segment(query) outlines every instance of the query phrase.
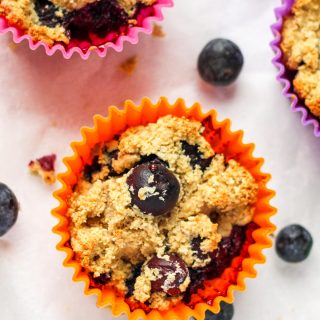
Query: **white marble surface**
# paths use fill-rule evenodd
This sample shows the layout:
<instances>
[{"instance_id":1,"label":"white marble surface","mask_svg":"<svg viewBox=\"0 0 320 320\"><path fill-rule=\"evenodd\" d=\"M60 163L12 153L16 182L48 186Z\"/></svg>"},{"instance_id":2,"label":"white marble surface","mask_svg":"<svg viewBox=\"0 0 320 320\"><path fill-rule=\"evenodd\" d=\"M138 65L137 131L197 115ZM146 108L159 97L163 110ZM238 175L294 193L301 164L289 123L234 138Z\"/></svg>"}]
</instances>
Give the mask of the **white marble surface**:
<instances>
[{"instance_id":1,"label":"white marble surface","mask_svg":"<svg viewBox=\"0 0 320 320\"><path fill-rule=\"evenodd\" d=\"M129 97L138 103L145 94L155 100L161 95L167 95L172 101L181 95L190 104L198 99L206 109L214 107L218 110L220 118L229 117L233 120L233 129L245 129L245 141L257 143L255 155L266 157L264 170L273 173L273 179L269 186L277 190L277 196L272 202L280 211L273 221L280 227L289 223L298 222L306 226L312 233L315 241L312 253L308 260L298 265L288 265L278 259L273 248L267 251L268 263L258 267L259 274L257 279L247 281L248 288L245 294L236 294L235 304L236 312L234 320L304 320L319 319L320 307L318 293L320 262L319 246L320 242L320 204L319 199L320 177L320 140L314 137L310 128L301 127L299 115L290 113L289 103L281 94L281 87L275 80L276 71L270 61L273 55L269 43L272 37L269 26L274 21L273 8L279 4L280 0L196 0L176 0L176 8L165 10L166 19L163 25L167 35L164 39L142 36L139 46L127 45L123 54L110 53L106 60L95 57L86 62L77 57L68 62L59 56L48 57L41 51L31 52L24 43L12 50L9 36L0 36L0 180L8 184L15 192L21 204L20 218L14 228L0 240L0 282L0 320L84 320L88 319L103 320L112 319L111 312L95 308L95 297L85 297L82 293L84 285L71 282L72 271L61 266L64 255L55 251L55 245L59 239L50 231L56 222L49 210L56 205L50 193L56 188L43 185L39 178L28 175L27 166L29 159L56 151L59 158L58 170L62 170L61 157L70 154L69 141L79 139L79 126L86 124L90 125L92 115L96 113L106 114L108 104L120 104ZM245 67L235 86L227 89L215 89L201 82L197 74L196 62L199 52L209 39L222 36L232 39L241 46L245 59ZM131 77L119 71L119 63L133 54L138 54L139 66Z\"/></svg>"}]
</instances>

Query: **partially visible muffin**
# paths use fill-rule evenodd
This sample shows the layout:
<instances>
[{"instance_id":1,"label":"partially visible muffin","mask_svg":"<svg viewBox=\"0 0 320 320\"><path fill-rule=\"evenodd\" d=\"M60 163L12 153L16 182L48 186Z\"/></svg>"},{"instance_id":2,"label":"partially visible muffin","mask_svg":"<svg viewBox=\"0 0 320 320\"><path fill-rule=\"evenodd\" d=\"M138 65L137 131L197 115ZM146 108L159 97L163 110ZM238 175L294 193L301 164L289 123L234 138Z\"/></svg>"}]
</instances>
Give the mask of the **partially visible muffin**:
<instances>
[{"instance_id":1,"label":"partially visible muffin","mask_svg":"<svg viewBox=\"0 0 320 320\"><path fill-rule=\"evenodd\" d=\"M234 160L226 160L223 154L216 154L209 143L203 136L204 127L200 122L184 118L166 116L159 119L156 123L130 128L110 142L96 145L92 152L92 162L86 165L69 201L68 215L70 219L71 246L83 268L91 275L92 286L112 286L125 296L129 305L144 304L149 308L164 310L184 299L200 287L205 279L218 276L231 264L231 259L239 253L245 239L245 226L252 221L258 189L256 181L247 170Z\"/></svg>"},{"instance_id":2,"label":"partially visible muffin","mask_svg":"<svg viewBox=\"0 0 320 320\"><path fill-rule=\"evenodd\" d=\"M320 0L296 0L292 8L291 14L285 17L282 32L282 40L280 46L283 53L283 60L287 68L296 72L293 81L294 90L296 91L300 98L304 100L305 104L315 116L320 117L320 48L319 44L320 38Z\"/></svg>"},{"instance_id":3,"label":"partially visible muffin","mask_svg":"<svg viewBox=\"0 0 320 320\"><path fill-rule=\"evenodd\" d=\"M72 40L91 42L93 45L102 44L105 37L112 32L116 35L125 32L125 28L137 24L136 19L141 9L154 4L157 0L0 0L0 15L5 16L10 25L17 27L31 36L33 40L37 41L41 40L51 45L57 42L67 45Z\"/></svg>"}]
</instances>

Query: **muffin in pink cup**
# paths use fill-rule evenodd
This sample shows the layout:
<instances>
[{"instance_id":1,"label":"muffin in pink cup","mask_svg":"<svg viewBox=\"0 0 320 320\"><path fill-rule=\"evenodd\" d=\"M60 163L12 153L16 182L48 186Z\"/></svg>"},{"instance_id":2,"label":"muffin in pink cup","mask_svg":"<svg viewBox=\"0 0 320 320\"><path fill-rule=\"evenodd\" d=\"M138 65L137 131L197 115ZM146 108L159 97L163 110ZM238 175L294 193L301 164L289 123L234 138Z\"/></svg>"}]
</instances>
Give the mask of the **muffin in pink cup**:
<instances>
[{"instance_id":1,"label":"muffin in pink cup","mask_svg":"<svg viewBox=\"0 0 320 320\"><path fill-rule=\"evenodd\" d=\"M61 52L64 57L68 59L76 52L84 59L88 58L91 52L96 52L99 56L104 57L110 47L118 52L122 51L124 42L137 43L139 32L152 33L152 21L158 21L163 20L162 9L173 5L173 0L34 0L0 0L0 33L12 32L14 42L18 43L25 39L29 42L30 49L34 50L42 45L49 56L57 51Z\"/></svg>"},{"instance_id":2,"label":"muffin in pink cup","mask_svg":"<svg viewBox=\"0 0 320 320\"><path fill-rule=\"evenodd\" d=\"M275 10L277 21L272 27L275 38L270 44L276 54L273 61L279 70L277 79L284 85L283 94L290 99L292 111L301 113L301 121L304 126L312 126L315 137L320 137L320 84L320 61L319 57L320 51L318 44L320 37L320 2L317 0L283 0L283 5Z\"/></svg>"}]
</instances>

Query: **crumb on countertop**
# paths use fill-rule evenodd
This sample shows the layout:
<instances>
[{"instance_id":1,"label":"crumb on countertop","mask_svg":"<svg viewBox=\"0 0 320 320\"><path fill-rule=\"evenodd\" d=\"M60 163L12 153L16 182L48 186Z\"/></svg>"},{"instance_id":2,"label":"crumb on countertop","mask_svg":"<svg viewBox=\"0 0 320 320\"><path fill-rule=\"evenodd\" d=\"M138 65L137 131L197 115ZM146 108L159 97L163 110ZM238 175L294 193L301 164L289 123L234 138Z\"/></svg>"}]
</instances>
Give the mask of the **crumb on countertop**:
<instances>
[{"instance_id":1,"label":"crumb on countertop","mask_svg":"<svg viewBox=\"0 0 320 320\"><path fill-rule=\"evenodd\" d=\"M163 30L162 26L158 25L159 24L154 24L153 27L152 35L155 37L165 37L166 33Z\"/></svg>"},{"instance_id":2,"label":"crumb on countertop","mask_svg":"<svg viewBox=\"0 0 320 320\"><path fill-rule=\"evenodd\" d=\"M132 56L127 59L122 63L121 62L120 68L126 73L130 75L134 72L137 66L138 60L137 56L135 55L133 56Z\"/></svg>"},{"instance_id":3,"label":"crumb on countertop","mask_svg":"<svg viewBox=\"0 0 320 320\"><path fill-rule=\"evenodd\" d=\"M30 172L41 177L45 183L50 184L51 184L55 183L56 179L55 171L55 167L54 167L56 159L56 155L54 154L50 154L52 155L47 155L30 161L28 165Z\"/></svg>"},{"instance_id":4,"label":"crumb on countertop","mask_svg":"<svg viewBox=\"0 0 320 320\"><path fill-rule=\"evenodd\" d=\"M8 48L12 49L10 50L15 50L17 48L17 44L12 41L11 40L8 44Z\"/></svg>"}]
</instances>

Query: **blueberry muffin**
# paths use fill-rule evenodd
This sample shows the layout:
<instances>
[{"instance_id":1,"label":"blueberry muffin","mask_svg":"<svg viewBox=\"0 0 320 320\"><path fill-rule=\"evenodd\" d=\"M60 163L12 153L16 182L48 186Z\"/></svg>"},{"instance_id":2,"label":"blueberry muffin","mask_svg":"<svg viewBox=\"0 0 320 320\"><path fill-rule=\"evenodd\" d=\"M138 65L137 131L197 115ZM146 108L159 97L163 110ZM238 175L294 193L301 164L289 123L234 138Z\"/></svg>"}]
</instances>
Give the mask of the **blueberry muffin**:
<instances>
[{"instance_id":1,"label":"blueberry muffin","mask_svg":"<svg viewBox=\"0 0 320 320\"><path fill-rule=\"evenodd\" d=\"M94 45L100 45L113 39L105 38L112 33L115 38L120 35L126 33L128 27L137 24L137 18L141 10L155 3L157 0L51 0L0 0L0 15L5 16L9 23L11 25L19 28L32 37L36 41L42 40L51 45L55 43L61 43L67 45L73 40L76 41L88 42Z\"/></svg>"},{"instance_id":2,"label":"blueberry muffin","mask_svg":"<svg viewBox=\"0 0 320 320\"><path fill-rule=\"evenodd\" d=\"M230 265L232 258L238 255L245 240L245 228L252 220L257 199L258 185L249 172L236 161L226 159L223 154L216 154L207 140L203 137L204 125L197 121L168 115L159 119L156 123L129 128L109 142L96 145L92 151L91 162L84 167L68 203L69 230L71 236L70 245L75 253L75 257L90 276L92 287L111 286L124 296L132 309L142 305L149 309L165 310L182 300L186 302L192 293L202 286L204 280L218 276Z\"/></svg>"},{"instance_id":3,"label":"blueberry muffin","mask_svg":"<svg viewBox=\"0 0 320 320\"><path fill-rule=\"evenodd\" d=\"M280 46L282 50L284 63L288 69L294 71L293 85L295 90L299 96L305 103L313 115L320 118L320 60L319 56L320 50L319 46L320 34L320 2L317 0L296 0L292 8L291 14L285 17L282 32L282 40Z\"/></svg>"}]
</instances>

